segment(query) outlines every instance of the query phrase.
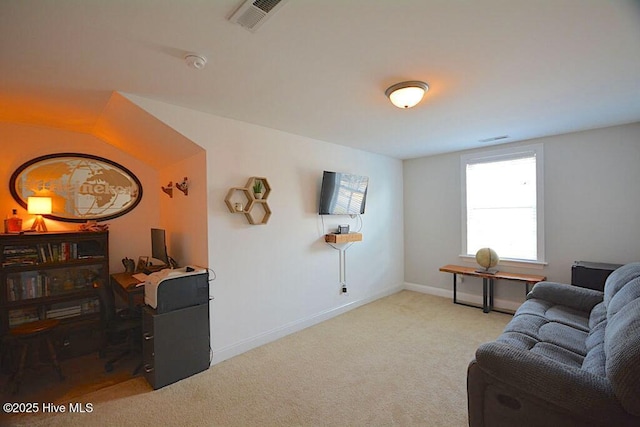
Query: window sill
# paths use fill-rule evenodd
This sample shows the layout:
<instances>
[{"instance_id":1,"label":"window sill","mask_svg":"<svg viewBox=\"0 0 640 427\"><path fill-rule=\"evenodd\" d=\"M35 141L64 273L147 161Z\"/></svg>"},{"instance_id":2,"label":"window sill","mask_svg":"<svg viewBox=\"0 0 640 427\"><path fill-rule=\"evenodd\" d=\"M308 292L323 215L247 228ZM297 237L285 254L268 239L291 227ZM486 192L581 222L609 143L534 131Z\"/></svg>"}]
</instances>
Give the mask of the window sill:
<instances>
[{"instance_id":1,"label":"window sill","mask_svg":"<svg viewBox=\"0 0 640 427\"><path fill-rule=\"evenodd\" d=\"M507 258L505 259L500 259L499 264L503 266L515 267L535 269L542 269L546 267L549 263L542 261L527 260L517 259L511 259ZM475 255L462 255L462 254L458 256L465 262L476 264Z\"/></svg>"}]
</instances>

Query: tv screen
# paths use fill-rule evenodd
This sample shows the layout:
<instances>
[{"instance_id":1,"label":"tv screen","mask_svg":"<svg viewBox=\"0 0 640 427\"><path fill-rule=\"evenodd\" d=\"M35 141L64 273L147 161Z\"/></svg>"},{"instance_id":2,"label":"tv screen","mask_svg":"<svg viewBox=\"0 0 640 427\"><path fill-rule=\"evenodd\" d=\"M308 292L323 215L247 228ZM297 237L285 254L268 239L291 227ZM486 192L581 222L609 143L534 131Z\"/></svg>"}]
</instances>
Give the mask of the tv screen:
<instances>
[{"instance_id":1,"label":"tv screen","mask_svg":"<svg viewBox=\"0 0 640 427\"><path fill-rule=\"evenodd\" d=\"M323 176L319 207L319 215L349 215L364 214L365 208L368 185L368 177L345 173L324 171Z\"/></svg>"}]
</instances>

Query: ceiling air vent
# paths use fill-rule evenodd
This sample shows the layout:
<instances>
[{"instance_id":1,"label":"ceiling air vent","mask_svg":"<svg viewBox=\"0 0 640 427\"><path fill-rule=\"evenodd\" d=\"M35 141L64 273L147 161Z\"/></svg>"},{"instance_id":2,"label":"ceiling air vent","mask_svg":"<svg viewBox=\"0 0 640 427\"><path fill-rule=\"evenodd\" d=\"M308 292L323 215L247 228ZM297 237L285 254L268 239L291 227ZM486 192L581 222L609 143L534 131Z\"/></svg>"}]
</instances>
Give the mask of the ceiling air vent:
<instances>
[{"instance_id":1,"label":"ceiling air vent","mask_svg":"<svg viewBox=\"0 0 640 427\"><path fill-rule=\"evenodd\" d=\"M480 139L479 142L484 143L490 142L494 142L500 140L509 138L509 135L500 135L502 136L498 136L482 139Z\"/></svg>"},{"instance_id":2,"label":"ceiling air vent","mask_svg":"<svg viewBox=\"0 0 640 427\"><path fill-rule=\"evenodd\" d=\"M228 18L231 22L236 23L244 27L253 33L288 0L247 0Z\"/></svg>"}]
</instances>

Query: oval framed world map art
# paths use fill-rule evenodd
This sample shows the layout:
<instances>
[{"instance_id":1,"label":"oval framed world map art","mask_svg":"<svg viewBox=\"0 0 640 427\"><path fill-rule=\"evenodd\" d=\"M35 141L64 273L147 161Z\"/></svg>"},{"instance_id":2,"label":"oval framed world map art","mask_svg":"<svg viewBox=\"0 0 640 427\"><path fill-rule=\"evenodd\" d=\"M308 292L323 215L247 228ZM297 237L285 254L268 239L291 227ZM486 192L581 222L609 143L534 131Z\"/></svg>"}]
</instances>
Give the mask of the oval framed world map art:
<instances>
[{"instance_id":1,"label":"oval framed world map art","mask_svg":"<svg viewBox=\"0 0 640 427\"><path fill-rule=\"evenodd\" d=\"M20 166L12 175L10 181L10 191L15 200L26 209L28 196L52 197L52 213L44 217L67 222L106 221L123 215L134 209L142 199L142 186L137 177L125 167L107 159L87 154L71 153L58 153L35 158Z\"/></svg>"}]
</instances>

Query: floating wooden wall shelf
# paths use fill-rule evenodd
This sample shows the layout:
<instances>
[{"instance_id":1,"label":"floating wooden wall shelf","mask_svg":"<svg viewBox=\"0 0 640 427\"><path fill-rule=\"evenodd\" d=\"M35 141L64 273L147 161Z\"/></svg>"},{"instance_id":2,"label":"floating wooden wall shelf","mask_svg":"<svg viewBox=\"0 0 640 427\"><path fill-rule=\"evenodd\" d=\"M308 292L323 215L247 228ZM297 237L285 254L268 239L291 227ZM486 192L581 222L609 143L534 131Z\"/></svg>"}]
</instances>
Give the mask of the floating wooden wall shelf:
<instances>
[{"instance_id":1,"label":"floating wooden wall shelf","mask_svg":"<svg viewBox=\"0 0 640 427\"><path fill-rule=\"evenodd\" d=\"M362 241L362 234L353 232L354 233L340 234L325 234L325 242L330 243L348 243L353 242Z\"/></svg>"}]
</instances>

